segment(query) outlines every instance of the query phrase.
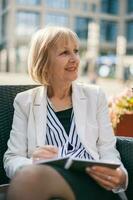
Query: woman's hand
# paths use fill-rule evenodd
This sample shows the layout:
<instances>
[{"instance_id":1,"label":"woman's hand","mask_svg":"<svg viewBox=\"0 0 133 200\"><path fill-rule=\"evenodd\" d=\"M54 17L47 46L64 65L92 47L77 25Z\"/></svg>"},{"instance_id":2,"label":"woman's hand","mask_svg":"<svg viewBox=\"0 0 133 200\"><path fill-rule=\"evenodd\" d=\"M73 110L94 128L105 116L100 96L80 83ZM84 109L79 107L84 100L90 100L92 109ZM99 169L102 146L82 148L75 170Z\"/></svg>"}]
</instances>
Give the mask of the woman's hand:
<instances>
[{"instance_id":1,"label":"woman's hand","mask_svg":"<svg viewBox=\"0 0 133 200\"><path fill-rule=\"evenodd\" d=\"M116 169L112 169L107 167L95 166L87 168L86 169L87 174L88 174L101 186L107 190L109 190L116 189L121 187L125 184L126 180L126 175L122 169L120 167Z\"/></svg>"},{"instance_id":2,"label":"woman's hand","mask_svg":"<svg viewBox=\"0 0 133 200\"><path fill-rule=\"evenodd\" d=\"M58 156L58 148L54 146L50 145L44 145L46 146L35 148L37 149L33 152L32 157L33 163L39 160L46 159L50 159L54 158Z\"/></svg>"}]
</instances>

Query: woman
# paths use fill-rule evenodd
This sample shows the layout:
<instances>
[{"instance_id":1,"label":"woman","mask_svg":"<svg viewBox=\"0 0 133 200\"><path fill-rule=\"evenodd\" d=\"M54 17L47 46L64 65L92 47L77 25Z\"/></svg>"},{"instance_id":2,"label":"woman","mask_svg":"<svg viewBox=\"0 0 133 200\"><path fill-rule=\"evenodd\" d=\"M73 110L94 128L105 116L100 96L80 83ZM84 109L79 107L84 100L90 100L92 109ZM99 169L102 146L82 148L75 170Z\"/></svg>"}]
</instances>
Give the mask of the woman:
<instances>
[{"instance_id":1,"label":"woman","mask_svg":"<svg viewBox=\"0 0 133 200\"><path fill-rule=\"evenodd\" d=\"M4 156L4 164L7 175L11 178L14 177L8 194L9 199L34 199L48 199L54 196L61 197L67 199L96 199L96 193L91 190L95 187L102 199L113 197L119 200L118 195L113 194L112 190L115 192L124 191L127 186L127 173L120 160L119 152L115 149L116 140L114 136L108 114L107 102L104 94L98 86L93 86L76 83L75 81L78 75L79 60L79 41L77 36L74 32L67 28L61 27L46 27L35 34L32 40L28 61L29 71L33 79L41 84L42 86L23 92L17 95L14 102L15 109L12 128L8 145L8 149ZM83 159L91 159L118 162L122 165L117 169L112 169L105 167L95 166L91 168L87 168L85 173L81 173L69 171L56 167L31 165L37 160L66 156L67 155ZM80 188L76 183L81 183Z\"/></svg>"}]
</instances>

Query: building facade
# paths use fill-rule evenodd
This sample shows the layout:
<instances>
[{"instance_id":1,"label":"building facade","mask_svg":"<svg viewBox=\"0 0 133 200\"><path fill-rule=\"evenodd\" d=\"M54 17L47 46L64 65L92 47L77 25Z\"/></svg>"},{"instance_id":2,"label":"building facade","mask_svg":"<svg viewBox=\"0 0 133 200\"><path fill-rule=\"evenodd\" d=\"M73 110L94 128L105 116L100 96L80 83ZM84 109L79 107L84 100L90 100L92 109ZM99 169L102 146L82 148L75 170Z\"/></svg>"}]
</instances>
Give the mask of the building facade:
<instances>
[{"instance_id":1,"label":"building facade","mask_svg":"<svg viewBox=\"0 0 133 200\"><path fill-rule=\"evenodd\" d=\"M88 23L95 22L99 27L99 35L100 39L99 46L99 55L111 54L115 54L116 52L117 37L120 35L125 37L127 41L127 47L126 52L128 55L133 54L133 0L55 0L0 0L0 71L9 72L27 72L27 58L30 40L33 33L40 28L41 28L48 24L55 25L60 25L69 27L75 31L78 35L81 40L81 46L82 50L87 49L88 27Z\"/></svg>"}]
</instances>

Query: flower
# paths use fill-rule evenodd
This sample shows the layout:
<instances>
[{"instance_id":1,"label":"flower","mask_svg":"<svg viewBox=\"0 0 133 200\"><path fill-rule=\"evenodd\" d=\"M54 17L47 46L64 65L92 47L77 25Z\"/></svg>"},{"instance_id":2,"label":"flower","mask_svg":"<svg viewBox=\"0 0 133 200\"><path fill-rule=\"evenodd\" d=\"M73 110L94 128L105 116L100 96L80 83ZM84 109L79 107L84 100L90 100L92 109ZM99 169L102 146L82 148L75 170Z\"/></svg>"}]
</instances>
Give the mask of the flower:
<instances>
[{"instance_id":1,"label":"flower","mask_svg":"<svg viewBox=\"0 0 133 200\"><path fill-rule=\"evenodd\" d=\"M114 129L116 128L118 123L119 123L121 119L124 114L133 114L133 87L132 89L128 88L126 88L123 92L116 96L111 97L109 101L109 114L111 119L112 125Z\"/></svg>"}]
</instances>

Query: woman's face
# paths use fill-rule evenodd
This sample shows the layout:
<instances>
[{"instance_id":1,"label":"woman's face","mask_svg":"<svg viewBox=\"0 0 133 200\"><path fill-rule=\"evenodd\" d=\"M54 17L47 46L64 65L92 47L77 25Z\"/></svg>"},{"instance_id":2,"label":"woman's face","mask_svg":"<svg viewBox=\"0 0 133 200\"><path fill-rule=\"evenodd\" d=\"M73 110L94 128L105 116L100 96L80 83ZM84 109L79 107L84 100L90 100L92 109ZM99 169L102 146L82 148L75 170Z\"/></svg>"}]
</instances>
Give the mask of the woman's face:
<instances>
[{"instance_id":1,"label":"woman's face","mask_svg":"<svg viewBox=\"0 0 133 200\"><path fill-rule=\"evenodd\" d=\"M50 82L53 83L60 83L58 84L70 83L76 79L78 75L78 69L80 60L79 57L79 53L78 46L73 40L69 39L68 42L63 42L65 41L59 42L57 42L57 44L50 52L51 59L49 69L49 73L51 78Z\"/></svg>"}]
</instances>

